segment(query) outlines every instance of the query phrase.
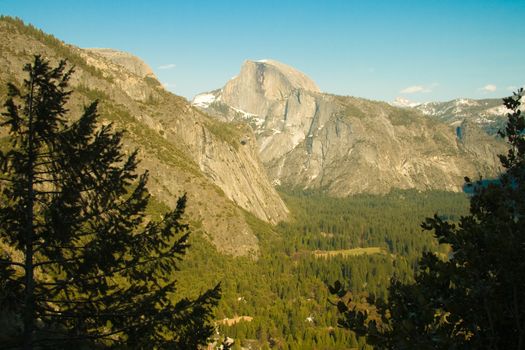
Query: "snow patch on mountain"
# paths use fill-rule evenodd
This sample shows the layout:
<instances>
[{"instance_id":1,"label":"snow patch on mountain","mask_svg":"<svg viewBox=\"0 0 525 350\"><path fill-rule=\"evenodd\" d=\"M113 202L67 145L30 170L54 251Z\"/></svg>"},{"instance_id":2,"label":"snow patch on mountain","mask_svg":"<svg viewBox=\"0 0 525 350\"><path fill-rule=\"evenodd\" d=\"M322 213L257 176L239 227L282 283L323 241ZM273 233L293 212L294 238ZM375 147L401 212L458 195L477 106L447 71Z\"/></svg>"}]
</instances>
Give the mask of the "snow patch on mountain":
<instances>
[{"instance_id":1,"label":"snow patch on mountain","mask_svg":"<svg viewBox=\"0 0 525 350\"><path fill-rule=\"evenodd\" d=\"M203 108L206 108L218 98L213 94L209 93L204 93L196 96L194 98L192 102L192 105Z\"/></svg>"},{"instance_id":2,"label":"snow patch on mountain","mask_svg":"<svg viewBox=\"0 0 525 350\"><path fill-rule=\"evenodd\" d=\"M392 106L404 108L411 108L416 107L420 105L420 103L411 101L403 97L397 97L394 101L390 103Z\"/></svg>"},{"instance_id":3,"label":"snow patch on mountain","mask_svg":"<svg viewBox=\"0 0 525 350\"><path fill-rule=\"evenodd\" d=\"M486 109L486 114L490 115L499 116L503 116L512 111L508 109L504 106L502 105L500 106L494 107L487 110Z\"/></svg>"}]
</instances>

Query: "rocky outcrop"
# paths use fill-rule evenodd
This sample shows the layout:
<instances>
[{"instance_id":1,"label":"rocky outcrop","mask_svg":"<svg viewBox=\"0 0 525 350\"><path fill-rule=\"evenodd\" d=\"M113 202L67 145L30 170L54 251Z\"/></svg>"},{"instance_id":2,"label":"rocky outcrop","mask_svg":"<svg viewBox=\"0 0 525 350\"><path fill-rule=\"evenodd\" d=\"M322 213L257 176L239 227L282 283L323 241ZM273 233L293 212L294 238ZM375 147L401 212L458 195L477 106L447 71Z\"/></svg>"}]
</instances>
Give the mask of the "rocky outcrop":
<instances>
[{"instance_id":1,"label":"rocky outcrop","mask_svg":"<svg viewBox=\"0 0 525 350\"><path fill-rule=\"evenodd\" d=\"M275 61L269 60L262 60L260 61L247 61L243 64L240 74L235 78L230 80L224 87L221 94L222 98L222 102L246 112L257 115L268 115L271 111L272 107L276 101L280 101L286 99L294 91L298 89L318 92L319 90L315 83L302 73L291 67Z\"/></svg>"},{"instance_id":2,"label":"rocky outcrop","mask_svg":"<svg viewBox=\"0 0 525 350\"><path fill-rule=\"evenodd\" d=\"M41 54L56 64L60 59L67 58L75 65L75 73L72 79L73 93L68 107L70 111L69 116L79 115L86 104L99 98L99 112L104 123L113 122L116 129L126 130L124 142L126 151L140 149L140 171L148 170L150 174L149 189L155 198L170 207L174 207L178 197L184 193L188 195L187 219L194 231L200 232L212 242L218 250L227 254L257 256L259 249L258 240L252 228L248 223L248 216L252 215L271 224L287 218L288 210L266 176L264 168L257 156L255 137L249 128L219 122L191 106L187 101L164 90L145 65L131 55L110 50L86 50L67 45L52 37L43 35L40 31L24 26L18 20L0 20L0 64L3 68L0 72L0 85L4 86L9 81L21 81L23 77L22 66L32 60L32 54Z\"/></svg>"},{"instance_id":3,"label":"rocky outcrop","mask_svg":"<svg viewBox=\"0 0 525 350\"><path fill-rule=\"evenodd\" d=\"M123 91L131 98L136 101L150 103L160 98L157 89L162 86L149 66L139 58L128 53L110 49L81 49L72 47L72 50L75 50L85 61L91 67L93 67L103 74L105 78L110 79L116 87ZM90 85L90 82L84 77L77 82ZM120 103L125 102L121 100Z\"/></svg>"},{"instance_id":4,"label":"rocky outcrop","mask_svg":"<svg viewBox=\"0 0 525 350\"><path fill-rule=\"evenodd\" d=\"M270 178L275 184L322 189L334 195L343 196L355 193L385 193L393 188L442 189L456 191L461 191L464 176L493 175L497 173L499 163L495 154L504 150L500 141L474 131L476 126L469 126L469 137L459 140L455 128L440 121L430 119L417 110L394 107L384 103L320 93L313 82L297 71L272 61L248 61L243 64L240 74L221 89L197 96L194 102L198 107L221 119L233 122L244 121L251 125L256 135L260 154Z\"/></svg>"},{"instance_id":5,"label":"rocky outcrop","mask_svg":"<svg viewBox=\"0 0 525 350\"><path fill-rule=\"evenodd\" d=\"M222 190L227 197L262 220L275 224L286 219L288 211L282 200L278 197L265 172L264 167L259 158L257 144L252 130L241 124L234 125L228 134L223 134L224 124L207 119L192 109L187 113L192 121L201 120L186 127L177 127L168 131L168 137L172 133L188 145L190 153L202 172L215 184Z\"/></svg>"},{"instance_id":6,"label":"rocky outcrop","mask_svg":"<svg viewBox=\"0 0 525 350\"><path fill-rule=\"evenodd\" d=\"M122 67L130 73L142 78L150 78L157 79L152 69L143 61L139 58L129 53L107 48L91 48L87 49L84 49L84 51L97 54Z\"/></svg>"}]
</instances>

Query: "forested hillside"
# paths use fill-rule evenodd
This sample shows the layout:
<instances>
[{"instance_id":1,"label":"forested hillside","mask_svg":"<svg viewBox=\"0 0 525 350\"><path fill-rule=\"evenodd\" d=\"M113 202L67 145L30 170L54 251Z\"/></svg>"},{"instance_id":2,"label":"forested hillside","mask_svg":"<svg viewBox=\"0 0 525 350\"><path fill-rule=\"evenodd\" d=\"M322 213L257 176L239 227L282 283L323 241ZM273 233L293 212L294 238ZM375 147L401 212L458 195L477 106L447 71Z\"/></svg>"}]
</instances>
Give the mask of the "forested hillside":
<instances>
[{"instance_id":1,"label":"forested hillside","mask_svg":"<svg viewBox=\"0 0 525 350\"><path fill-rule=\"evenodd\" d=\"M350 289L385 296L390 279L395 273L401 281L411 281L421 251L448 252L448 247L439 246L429 233L423 233L420 226L424 218L437 213L444 218L455 220L468 211L467 195L445 192L396 191L384 196L361 195L344 199L327 197L321 194L281 189L281 193L293 215L292 221L272 228L247 213L247 218L261 242L261 257L256 261L242 257L232 258L219 254L196 234L192 246L181 268L181 294L196 293L211 283L222 280L223 296L217 312L217 324L221 339L227 336L237 340L236 346L287 349L367 349L364 339L359 339L353 332L337 328L337 309L331 304L327 286L337 280L347 281Z\"/></svg>"},{"instance_id":2,"label":"forested hillside","mask_svg":"<svg viewBox=\"0 0 525 350\"><path fill-rule=\"evenodd\" d=\"M130 66L120 60L120 56L104 55L98 50L83 49L67 44L52 36L15 18L0 16L0 97L3 101L7 93L7 83L21 83L24 77L22 67L33 59L33 55L41 55L54 64L63 59L68 60L68 67L76 67L70 81L73 92L67 106L71 116L80 114L84 105L98 99L102 124L113 123L116 129L125 131L123 142L127 153L139 149L140 170L150 170L149 192L172 209L176 204L176 198L186 192L189 198L187 211L195 221L199 221L208 239L223 252L235 255L257 255L258 241L244 220L243 210L247 210L262 220L275 223L286 218L287 210L265 175L264 169L257 156L254 143L249 141L251 132L247 127L219 122L195 109L183 98L167 92L158 80L145 69L136 69L136 65L148 67L142 60L129 54L119 53L131 59L134 64Z\"/></svg>"}]
</instances>

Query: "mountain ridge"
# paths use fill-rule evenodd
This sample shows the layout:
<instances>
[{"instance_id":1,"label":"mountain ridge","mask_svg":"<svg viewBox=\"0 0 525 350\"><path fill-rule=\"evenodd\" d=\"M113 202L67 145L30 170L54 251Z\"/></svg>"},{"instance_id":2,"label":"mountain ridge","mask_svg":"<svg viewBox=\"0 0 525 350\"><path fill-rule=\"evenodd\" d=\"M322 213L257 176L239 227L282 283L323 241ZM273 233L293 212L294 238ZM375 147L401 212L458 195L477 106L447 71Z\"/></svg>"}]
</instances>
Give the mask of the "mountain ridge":
<instances>
[{"instance_id":1,"label":"mountain ridge","mask_svg":"<svg viewBox=\"0 0 525 350\"><path fill-rule=\"evenodd\" d=\"M159 81L152 69L148 64L138 57L130 53L110 48L84 48L83 51L94 53L114 63L119 65L125 69L129 72L138 76L142 78L146 78L148 77Z\"/></svg>"},{"instance_id":2,"label":"mountain ridge","mask_svg":"<svg viewBox=\"0 0 525 350\"><path fill-rule=\"evenodd\" d=\"M386 103L346 96L340 96L304 89L299 85L291 86L274 79L278 84L270 89L281 93L266 94L266 79L256 79L259 73L245 62L238 76L227 82L223 88L196 97L193 104L219 119L231 122L245 122L251 126L257 138L261 158L273 183L303 188L325 189L330 195L345 196L355 193L385 193L394 188L439 189L461 191L464 174L492 176L498 173L498 165L496 154L505 151L501 141L475 132L475 124L467 129L472 136L459 141L453 127L437 119L428 118L416 109L395 108ZM227 87L236 86L235 91ZM257 65L267 65L264 61ZM280 72L270 72L276 76Z\"/></svg>"},{"instance_id":3,"label":"mountain ridge","mask_svg":"<svg viewBox=\"0 0 525 350\"><path fill-rule=\"evenodd\" d=\"M468 121L477 125L490 135L496 135L498 130L504 127L506 120L506 116L509 110L502 105L502 99L495 98L485 99L459 98L447 101L423 102L413 102L404 98L395 98L397 99L389 104L394 106L404 108L412 108L421 112L426 116L442 121L454 127L458 126L464 121Z\"/></svg>"},{"instance_id":4,"label":"mountain ridge","mask_svg":"<svg viewBox=\"0 0 525 350\"><path fill-rule=\"evenodd\" d=\"M185 99L167 92L158 81L149 75L142 76L96 52L69 45L31 26L27 26L20 20L2 17L0 21L0 63L4 68L0 73L0 93L4 95L7 82L21 83L23 65L31 61L34 54L39 54L54 64L65 57L76 67L71 79L72 94L68 106L70 116L79 115L85 105L94 99L99 99L99 111L102 123L113 123L117 129L126 130L124 141L126 152L138 148L141 161L139 171L150 170L149 190L156 198L170 207L175 207L178 196L187 191L188 199L187 215L196 229L211 241L219 251L227 254L257 256L259 250L258 239L249 223L248 212L261 220L274 224L287 218L288 209L268 180L256 153L250 130L242 126L226 125L193 108Z\"/></svg>"}]
</instances>

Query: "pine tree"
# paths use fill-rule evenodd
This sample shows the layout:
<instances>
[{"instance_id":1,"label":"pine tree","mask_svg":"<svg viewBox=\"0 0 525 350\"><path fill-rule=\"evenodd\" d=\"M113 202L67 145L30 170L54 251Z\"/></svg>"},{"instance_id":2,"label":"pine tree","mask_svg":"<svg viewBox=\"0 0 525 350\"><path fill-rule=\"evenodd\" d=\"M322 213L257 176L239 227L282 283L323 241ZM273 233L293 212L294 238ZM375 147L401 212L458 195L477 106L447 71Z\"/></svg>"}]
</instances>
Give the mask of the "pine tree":
<instances>
[{"instance_id":1,"label":"pine tree","mask_svg":"<svg viewBox=\"0 0 525 350\"><path fill-rule=\"evenodd\" d=\"M176 283L173 274L188 245L188 226L181 222L187 197L179 198L176 209L165 214L161 221L150 221L144 214L150 198L146 188L148 174L136 175L137 151L125 156L122 144L123 132L113 132L112 125L98 125L97 102L91 103L77 121L71 122L67 117L68 83L73 71L66 69L66 62L62 61L54 68L38 55L23 68L28 75L21 89L10 83L1 126L8 131L10 144L0 154L0 236L4 247L0 262L0 305L4 317L10 314L13 333L4 346L28 349L53 348L72 348L76 346L125 346L135 349L158 348L191 349L204 342L213 330L208 321L220 295L219 285L205 292L195 299L174 299Z\"/></svg>"},{"instance_id":2,"label":"pine tree","mask_svg":"<svg viewBox=\"0 0 525 350\"><path fill-rule=\"evenodd\" d=\"M496 181L472 181L466 177L467 185L474 188L470 203L470 214L462 217L457 225L436 216L427 219L421 226L426 230L433 231L439 242L450 245L451 253L448 259L443 259L432 253L425 253L421 258L415 284L405 284L393 279L387 301L369 298L357 308L355 300L338 282L331 289L331 293L339 295L338 308L341 313L340 326L354 330L380 349L525 349L525 120L520 109L524 89L520 89L515 95L504 99L504 105L509 111L506 129L499 134L507 139L510 147L507 155L499 155L504 171Z\"/></svg>"}]
</instances>

